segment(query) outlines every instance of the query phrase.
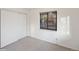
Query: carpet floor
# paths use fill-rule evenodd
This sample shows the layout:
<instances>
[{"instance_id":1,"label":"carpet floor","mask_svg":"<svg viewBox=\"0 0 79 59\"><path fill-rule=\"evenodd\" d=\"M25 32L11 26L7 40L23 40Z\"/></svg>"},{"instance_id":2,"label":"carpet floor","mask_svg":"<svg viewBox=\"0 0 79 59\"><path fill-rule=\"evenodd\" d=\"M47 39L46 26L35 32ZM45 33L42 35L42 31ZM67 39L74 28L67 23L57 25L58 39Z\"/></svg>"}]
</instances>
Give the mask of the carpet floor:
<instances>
[{"instance_id":1,"label":"carpet floor","mask_svg":"<svg viewBox=\"0 0 79 59\"><path fill-rule=\"evenodd\" d=\"M27 37L22 39L21 39L11 44L4 47L0 49L0 51L74 51L72 50L67 48L54 44L44 41L37 39L29 37Z\"/></svg>"}]
</instances>

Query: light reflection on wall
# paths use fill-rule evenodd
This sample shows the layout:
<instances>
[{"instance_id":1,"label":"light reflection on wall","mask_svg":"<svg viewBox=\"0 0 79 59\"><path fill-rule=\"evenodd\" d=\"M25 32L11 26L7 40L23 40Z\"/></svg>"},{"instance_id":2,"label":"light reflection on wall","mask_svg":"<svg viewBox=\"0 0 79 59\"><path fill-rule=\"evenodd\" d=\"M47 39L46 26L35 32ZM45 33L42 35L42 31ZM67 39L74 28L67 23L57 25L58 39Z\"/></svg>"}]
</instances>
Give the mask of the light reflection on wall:
<instances>
[{"instance_id":1,"label":"light reflection on wall","mask_svg":"<svg viewBox=\"0 0 79 59\"><path fill-rule=\"evenodd\" d=\"M68 16L64 17L62 17L57 21L59 21L58 26L58 32L57 30L58 37L59 39L63 39L64 40L63 38L67 38L70 37L70 17Z\"/></svg>"}]
</instances>

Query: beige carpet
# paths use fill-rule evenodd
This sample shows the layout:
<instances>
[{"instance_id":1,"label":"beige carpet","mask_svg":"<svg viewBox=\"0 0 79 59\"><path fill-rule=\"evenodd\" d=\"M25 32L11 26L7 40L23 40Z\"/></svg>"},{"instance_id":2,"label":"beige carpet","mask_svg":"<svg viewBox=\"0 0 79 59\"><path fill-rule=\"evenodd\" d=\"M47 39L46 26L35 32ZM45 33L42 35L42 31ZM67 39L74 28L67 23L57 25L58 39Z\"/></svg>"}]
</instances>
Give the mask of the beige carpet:
<instances>
[{"instance_id":1,"label":"beige carpet","mask_svg":"<svg viewBox=\"0 0 79 59\"><path fill-rule=\"evenodd\" d=\"M0 51L72 51L72 50L64 47L53 44L48 42L37 39L29 37L28 37L21 39L5 47L0 49Z\"/></svg>"}]
</instances>

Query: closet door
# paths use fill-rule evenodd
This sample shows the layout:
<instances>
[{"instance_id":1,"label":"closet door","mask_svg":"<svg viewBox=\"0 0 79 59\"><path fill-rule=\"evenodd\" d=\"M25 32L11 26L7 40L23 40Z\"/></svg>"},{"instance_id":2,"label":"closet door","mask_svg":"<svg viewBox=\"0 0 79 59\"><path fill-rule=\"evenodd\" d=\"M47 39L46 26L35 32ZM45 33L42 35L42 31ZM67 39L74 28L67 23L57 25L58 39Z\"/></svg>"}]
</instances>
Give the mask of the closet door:
<instances>
[{"instance_id":1,"label":"closet door","mask_svg":"<svg viewBox=\"0 0 79 59\"><path fill-rule=\"evenodd\" d=\"M1 47L3 47L15 41L17 41L17 40L22 38L26 36L26 15L21 13L7 10L1 10Z\"/></svg>"}]
</instances>

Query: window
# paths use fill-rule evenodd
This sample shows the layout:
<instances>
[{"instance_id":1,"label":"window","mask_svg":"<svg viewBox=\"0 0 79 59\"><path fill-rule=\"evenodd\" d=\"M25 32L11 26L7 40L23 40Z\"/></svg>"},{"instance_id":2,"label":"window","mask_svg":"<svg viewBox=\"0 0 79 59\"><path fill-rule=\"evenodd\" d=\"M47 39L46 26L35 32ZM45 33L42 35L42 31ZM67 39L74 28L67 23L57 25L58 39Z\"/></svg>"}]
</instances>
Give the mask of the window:
<instances>
[{"instance_id":1,"label":"window","mask_svg":"<svg viewBox=\"0 0 79 59\"><path fill-rule=\"evenodd\" d=\"M43 29L53 30L57 30L57 11L52 11L54 12L46 12L40 13L40 28Z\"/></svg>"}]
</instances>

